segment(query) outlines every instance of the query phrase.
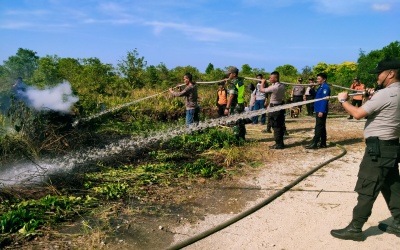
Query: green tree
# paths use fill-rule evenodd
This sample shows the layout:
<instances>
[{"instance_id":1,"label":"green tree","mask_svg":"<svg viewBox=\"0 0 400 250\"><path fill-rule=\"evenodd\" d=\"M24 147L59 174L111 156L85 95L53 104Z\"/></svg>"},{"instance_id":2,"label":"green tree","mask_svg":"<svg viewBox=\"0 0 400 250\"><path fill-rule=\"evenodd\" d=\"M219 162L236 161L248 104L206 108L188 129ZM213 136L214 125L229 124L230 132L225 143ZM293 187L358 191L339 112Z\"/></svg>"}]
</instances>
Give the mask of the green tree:
<instances>
[{"instance_id":1,"label":"green tree","mask_svg":"<svg viewBox=\"0 0 400 250\"><path fill-rule=\"evenodd\" d=\"M337 64L328 64L328 68L327 66L325 74L326 72L328 79L328 81L332 83L336 82L336 73L338 66Z\"/></svg>"},{"instance_id":2,"label":"green tree","mask_svg":"<svg viewBox=\"0 0 400 250\"><path fill-rule=\"evenodd\" d=\"M258 74L262 74L264 78L268 77L266 76L269 75L265 70L264 68L253 68L252 71L252 77L254 77L258 75Z\"/></svg>"},{"instance_id":3,"label":"green tree","mask_svg":"<svg viewBox=\"0 0 400 250\"><path fill-rule=\"evenodd\" d=\"M326 73L328 66L329 65L323 62L319 62L318 64L313 67L314 74L316 75L320 73Z\"/></svg>"},{"instance_id":4,"label":"green tree","mask_svg":"<svg viewBox=\"0 0 400 250\"><path fill-rule=\"evenodd\" d=\"M197 81L201 80L201 78L202 74L200 73L198 69L192 66L187 66L183 67L179 66L170 71L170 80L172 83L174 85L183 83L183 76L187 73L191 73L192 75L193 81Z\"/></svg>"},{"instance_id":5,"label":"green tree","mask_svg":"<svg viewBox=\"0 0 400 250\"><path fill-rule=\"evenodd\" d=\"M83 67L80 62L79 60L72 58L61 58L58 63L58 73L60 78L68 81L73 85L78 81L83 69Z\"/></svg>"},{"instance_id":6,"label":"green tree","mask_svg":"<svg viewBox=\"0 0 400 250\"><path fill-rule=\"evenodd\" d=\"M350 87L350 86L352 82L353 78L357 76L357 71L358 65L354 62L344 62L341 64L337 65L336 71L335 74L335 83L342 86L346 87Z\"/></svg>"},{"instance_id":7,"label":"green tree","mask_svg":"<svg viewBox=\"0 0 400 250\"><path fill-rule=\"evenodd\" d=\"M286 64L282 66L279 66L274 70L279 72L281 77L281 81L292 81L297 82L296 79L298 75L298 73L297 69L293 66L289 64Z\"/></svg>"},{"instance_id":8,"label":"green tree","mask_svg":"<svg viewBox=\"0 0 400 250\"><path fill-rule=\"evenodd\" d=\"M249 76L247 77L253 76L253 72L252 69L249 64L243 64L241 68L241 72L239 72L240 74L238 75L245 76Z\"/></svg>"},{"instance_id":9,"label":"green tree","mask_svg":"<svg viewBox=\"0 0 400 250\"><path fill-rule=\"evenodd\" d=\"M158 75L158 71L156 67L153 65L149 65L151 66L146 67L146 85L150 86L151 87L161 84L159 83L161 82Z\"/></svg>"},{"instance_id":10,"label":"green tree","mask_svg":"<svg viewBox=\"0 0 400 250\"><path fill-rule=\"evenodd\" d=\"M120 72L125 78L129 85L132 89L138 88L142 88L145 84L145 74L146 76L145 68L147 65L147 61L144 60L144 57L139 57L139 53L138 53L136 48L132 51L128 51L126 59L118 61L120 62L116 65L118 65L118 69Z\"/></svg>"},{"instance_id":11,"label":"green tree","mask_svg":"<svg viewBox=\"0 0 400 250\"><path fill-rule=\"evenodd\" d=\"M61 82L62 82L62 80L59 74L58 68L58 64L60 59L58 56L51 56L47 55L46 57L41 57L43 58L38 59L38 66L36 70L34 71L32 79L32 84L42 87L47 86L53 86Z\"/></svg>"},{"instance_id":12,"label":"green tree","mask_svg":"<svg viewBox=\"0 0 400 250\"><path fill-rule=\"evenodd\" d=\"M80 113L87 114L87 113L97 109L98 103L105 103L106 101L105 97L116 94L114 90L115 87L116 77L113 66L110 64L104 64L97 58L86 58L82 60L82 70L78 80L73 86L79 88L78 94L80 99L79 103L80 105ZM127 91L126 88L127 87L119 89L124 93L121 95L126 95L123 91Z\"/></svg>"},{"instance_id":13,"label":"green tree","mask_svg":"<svg viewBox=\"0 0 400 250\"><path fill-rule=\"evenodd\" d=\"M206 74L209 75L210 75L213 70L214 72L214 65L211 63L209 63L205 71Z\"/></svg>"},{"instance_id":14,"label":"green tree","mask_svg":"<svg viewBox=\"0 0 400 250\"><path fill-rule=\"evenodd\" d=\"M303 78L303 81L308 81L309 78L314 77L313 74L312 68L310 66L306 66L303 68L302 69L301 77Z\"/></svg>"},{"instance_id":15,"label":"green tree","mask_svg":"<svg viewBox=\"0 0 400 250\"><path fill-rule=\"evenodd\" d=\"M370 71L375 68L379 61L383 60L384 58L388 58L392 57L396 58L400 58L400 44L398 41L394 41L380 50L372 50L367 54L360 49L358 61L357 60L358 65L357 74L362 82L368 87L372 87L376 86L376 76L368 73Z\"/></svg>"},{"instance_id":16,"label":"green tree","mask_svg":"<svg viewBox=\"0 0 400 250\"><path fill-rule=\"evenodd\" d=\"M37 61L39 58L34 51L26 49L19 48L15 56L11 56L6 60L2 62L4 62L3 66L5 67L7 75L6 77L8 82L14 82L19 76L26 82L30 82L32 76L38 65Z\"/></svg>"}]
</instances>

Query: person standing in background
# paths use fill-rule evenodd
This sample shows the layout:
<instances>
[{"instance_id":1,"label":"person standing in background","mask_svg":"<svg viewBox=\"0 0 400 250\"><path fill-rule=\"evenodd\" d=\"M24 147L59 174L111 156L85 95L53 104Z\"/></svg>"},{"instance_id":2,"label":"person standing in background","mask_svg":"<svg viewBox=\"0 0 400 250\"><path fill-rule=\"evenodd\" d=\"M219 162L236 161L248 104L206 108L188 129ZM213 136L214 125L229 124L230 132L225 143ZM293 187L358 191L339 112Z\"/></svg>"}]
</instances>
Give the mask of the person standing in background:
<instances>
[{"instance_id":1,"label":"person standing in background","mask_svg":"<svg viewBox=\"0 0 400 250\"><path fill-rule=\"evenodd\" d=\"M355 77L353 80L353 82L350 88L355 90L355 92L361 92L365 91L365 87L364 84L361 83L358 77ZM352 96L352 105L355 106L360 107L362 104L363 97L362 95ZM353 116L351 115L347 118L349 119L353 119Z\"/></svg>"},{"instance_id":2,"label":"person standing in background","mask_svg":"<svg viewBox=\"0 0 400 250\"><path fill-rule=\"evenodd\" d=\"M309 84L310 84L306 89L304 96L304 101L308 100L312 100L315 99L315 95L316 95L314 78L310 78L309 80ZM307 111L307 115L309 116L313 116L314 110L314 104L313 102L311 103L307 103L306 105Z\"/></svg>"},{"instance_id":3,"label":"person standing in background","mask_svg":"<svg viewBox=\"0 0 400 250\"><path fill-rule=\"evenodd\" d=\"M306 149L311 149L326 148L327 146L326 142L327 138L326 125L327 114L328 116L329 105L328 100L321 100L314 103L314 110L316 114L315 134L312 141L309 145L305 146ZM323 73L319 73L317 76L317 82L320 86L317 91L315 98L317 99L326 97L330 96L331 92L330 88L327 82L326 83L327 78L327 74Z\"/></svg>"},{"instance_id":4,"label":"person standing in background","mask_svg":"<svg viewBox=\"0 0 400 250\"><path fill-rule=\"evenodd\" d=\"M224 112L227 104L227 92L224 86L224 82L220 82L219 81L218 86L219 87L217 93L216 105L218 108L218 117L220 117L224 116Z\"/></svg>"},{"instance_id":5,"label":"person standing in background","mask_svg":"<svg viewBox=\"0 0 400 250\"><path fill-rule=\"evenodd\" d=\"M298 85L295 85L292 90L291 95L291 101L294 103L303 101L303 96L305 91L305 87L301 85L303 80L301 79L303 78L299 78L298 81ZM296 106L299 108L301 114L302 106L303 105L298 105L300 106Z\"/></svg>"},{"instance_id":6,"label":"person standing in background","mask_svg":"<svg viewBox=\"0 0 400 250\"><path fill-rule=\"evenodd\" d=\"M260 91L261 82L259 81L256 86L252 94L252 98L254 99L254 106L253 110L256 111L256 110L265 109L264 103L265 105L266 94L261 92ZM266 115L265 113L261 115L261 124L264 125L266 124ZM252 124L258 124L258 116L254 116L252 119ZM258 74L256 78L260 80L264 77L263 76L262 74ZM268 86L262 86L265 88Z\"/></svg>"}]
</instances>

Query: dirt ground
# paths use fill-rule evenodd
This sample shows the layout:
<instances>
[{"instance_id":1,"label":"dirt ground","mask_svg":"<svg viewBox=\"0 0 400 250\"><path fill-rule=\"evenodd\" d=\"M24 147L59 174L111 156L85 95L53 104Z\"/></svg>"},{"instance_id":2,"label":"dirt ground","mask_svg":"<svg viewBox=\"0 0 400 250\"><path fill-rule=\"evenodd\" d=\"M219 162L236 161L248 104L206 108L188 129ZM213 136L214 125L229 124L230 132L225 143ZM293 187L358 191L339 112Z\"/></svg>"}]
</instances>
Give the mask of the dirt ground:
<instances>
[{"instance_id":1,"label":"dirt ground","mask_svg":"<svg viewBox=\"0 0 400 250\"><path fill-rule=\"evenodd\" d=\"M344 117L328 119L327 128L330 145L327 149L307 150L302 147L313 134L313 118L302 117L297 119L287 121L287 125L290 135L285 138L286 149L273 151L280 156L277 161L268 162L267 166L240 180L241 185L240 189L244 194L250 190L256 190L240 212L244 211L261 202L316 166L341 153L342 149L336 145L342 145L348 152L341 158L325 166L307 178L292 189L249 216L226 228L183 249L326 249L398 249L400 244L400 238L380 231L377 226L380 222L391 223L392 219L381 194L376 202L373 209L372 215L363 228L366 240L362 242L340 240L330 236L330 230L346 227L352 218L352 210L356 202L357 194L353 191L356 180L358 168L364 150L364 146L362 134L365 120L348 120ZM174 241L172 245L185 240L220 224L237 215L238 211L232 209L231 213L217 214L208 213L204 215L204 219L194 223L184 223L180 226L169 229L174 232ZM260 147L266 147L274 143L267 139L259 139L266 135L259 133L263 127L256 125L247 125L249 138L260 140ZM242 197L231 197L232 201L240 203ZM217 200L215 206L220 205Z\"/></svg>"}]
</instances>

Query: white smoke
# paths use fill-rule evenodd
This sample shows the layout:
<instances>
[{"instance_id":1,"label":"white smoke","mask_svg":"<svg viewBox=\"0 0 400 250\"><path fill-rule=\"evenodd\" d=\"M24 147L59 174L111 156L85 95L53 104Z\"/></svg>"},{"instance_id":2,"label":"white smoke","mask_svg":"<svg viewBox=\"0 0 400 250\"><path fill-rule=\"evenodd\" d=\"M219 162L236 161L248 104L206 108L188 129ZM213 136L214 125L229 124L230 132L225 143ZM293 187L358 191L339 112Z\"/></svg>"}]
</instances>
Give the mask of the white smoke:
<instances>
[{"instance_id":1,"label":"white smoke","mask_svg":"<svg viewBox=\"0 0 400 250\"><path fill-rule=\"evenodd\" d=\"M54 87L49 87L42 90L35 87L29 86L24 85L19 87L16 91L17 97L24 101L27 105L37 110L48 110L61 112L66 113L71 112L71 107L80 99L73 95L70 83L64 80L63 82L58 85ZM18 84L23 84L22 82Z\"/></svg>"}]
</instances>

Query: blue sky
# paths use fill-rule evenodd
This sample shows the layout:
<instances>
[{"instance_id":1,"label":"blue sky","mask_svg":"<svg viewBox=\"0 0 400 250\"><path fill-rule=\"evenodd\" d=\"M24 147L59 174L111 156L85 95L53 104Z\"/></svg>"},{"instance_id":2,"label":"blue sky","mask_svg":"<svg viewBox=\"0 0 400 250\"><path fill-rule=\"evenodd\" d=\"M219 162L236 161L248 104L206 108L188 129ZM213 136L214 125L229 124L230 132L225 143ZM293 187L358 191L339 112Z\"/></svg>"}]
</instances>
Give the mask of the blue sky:
<instances>
[{"instance_id":1,"label":"blue sky","mask_svg":"<svg viewBox=\"0 0 400 250\"><path fill-rule=\"evenodd\" d=\"M240 68L243 64L248 64L253 68L263 68L269 73L278 66L289 64L295 66L299 71L306 66L314 66L318 63L339 64L346 61L357 61L360 49L366 52L382 48L395 41L400 41L400 0L235 0L231 1L213 0L24 0L0 0L0 63L16 53L19 47L36 51L38 56L55 55L62 57L82 58L97 57L104 63L116 64L136 48L140 56L144 57L148 65L156 65L163 63L170 69L179 66L191 65L203 72L209 63L219 68L234 65Z\"/></svg>"}]
</instances>

